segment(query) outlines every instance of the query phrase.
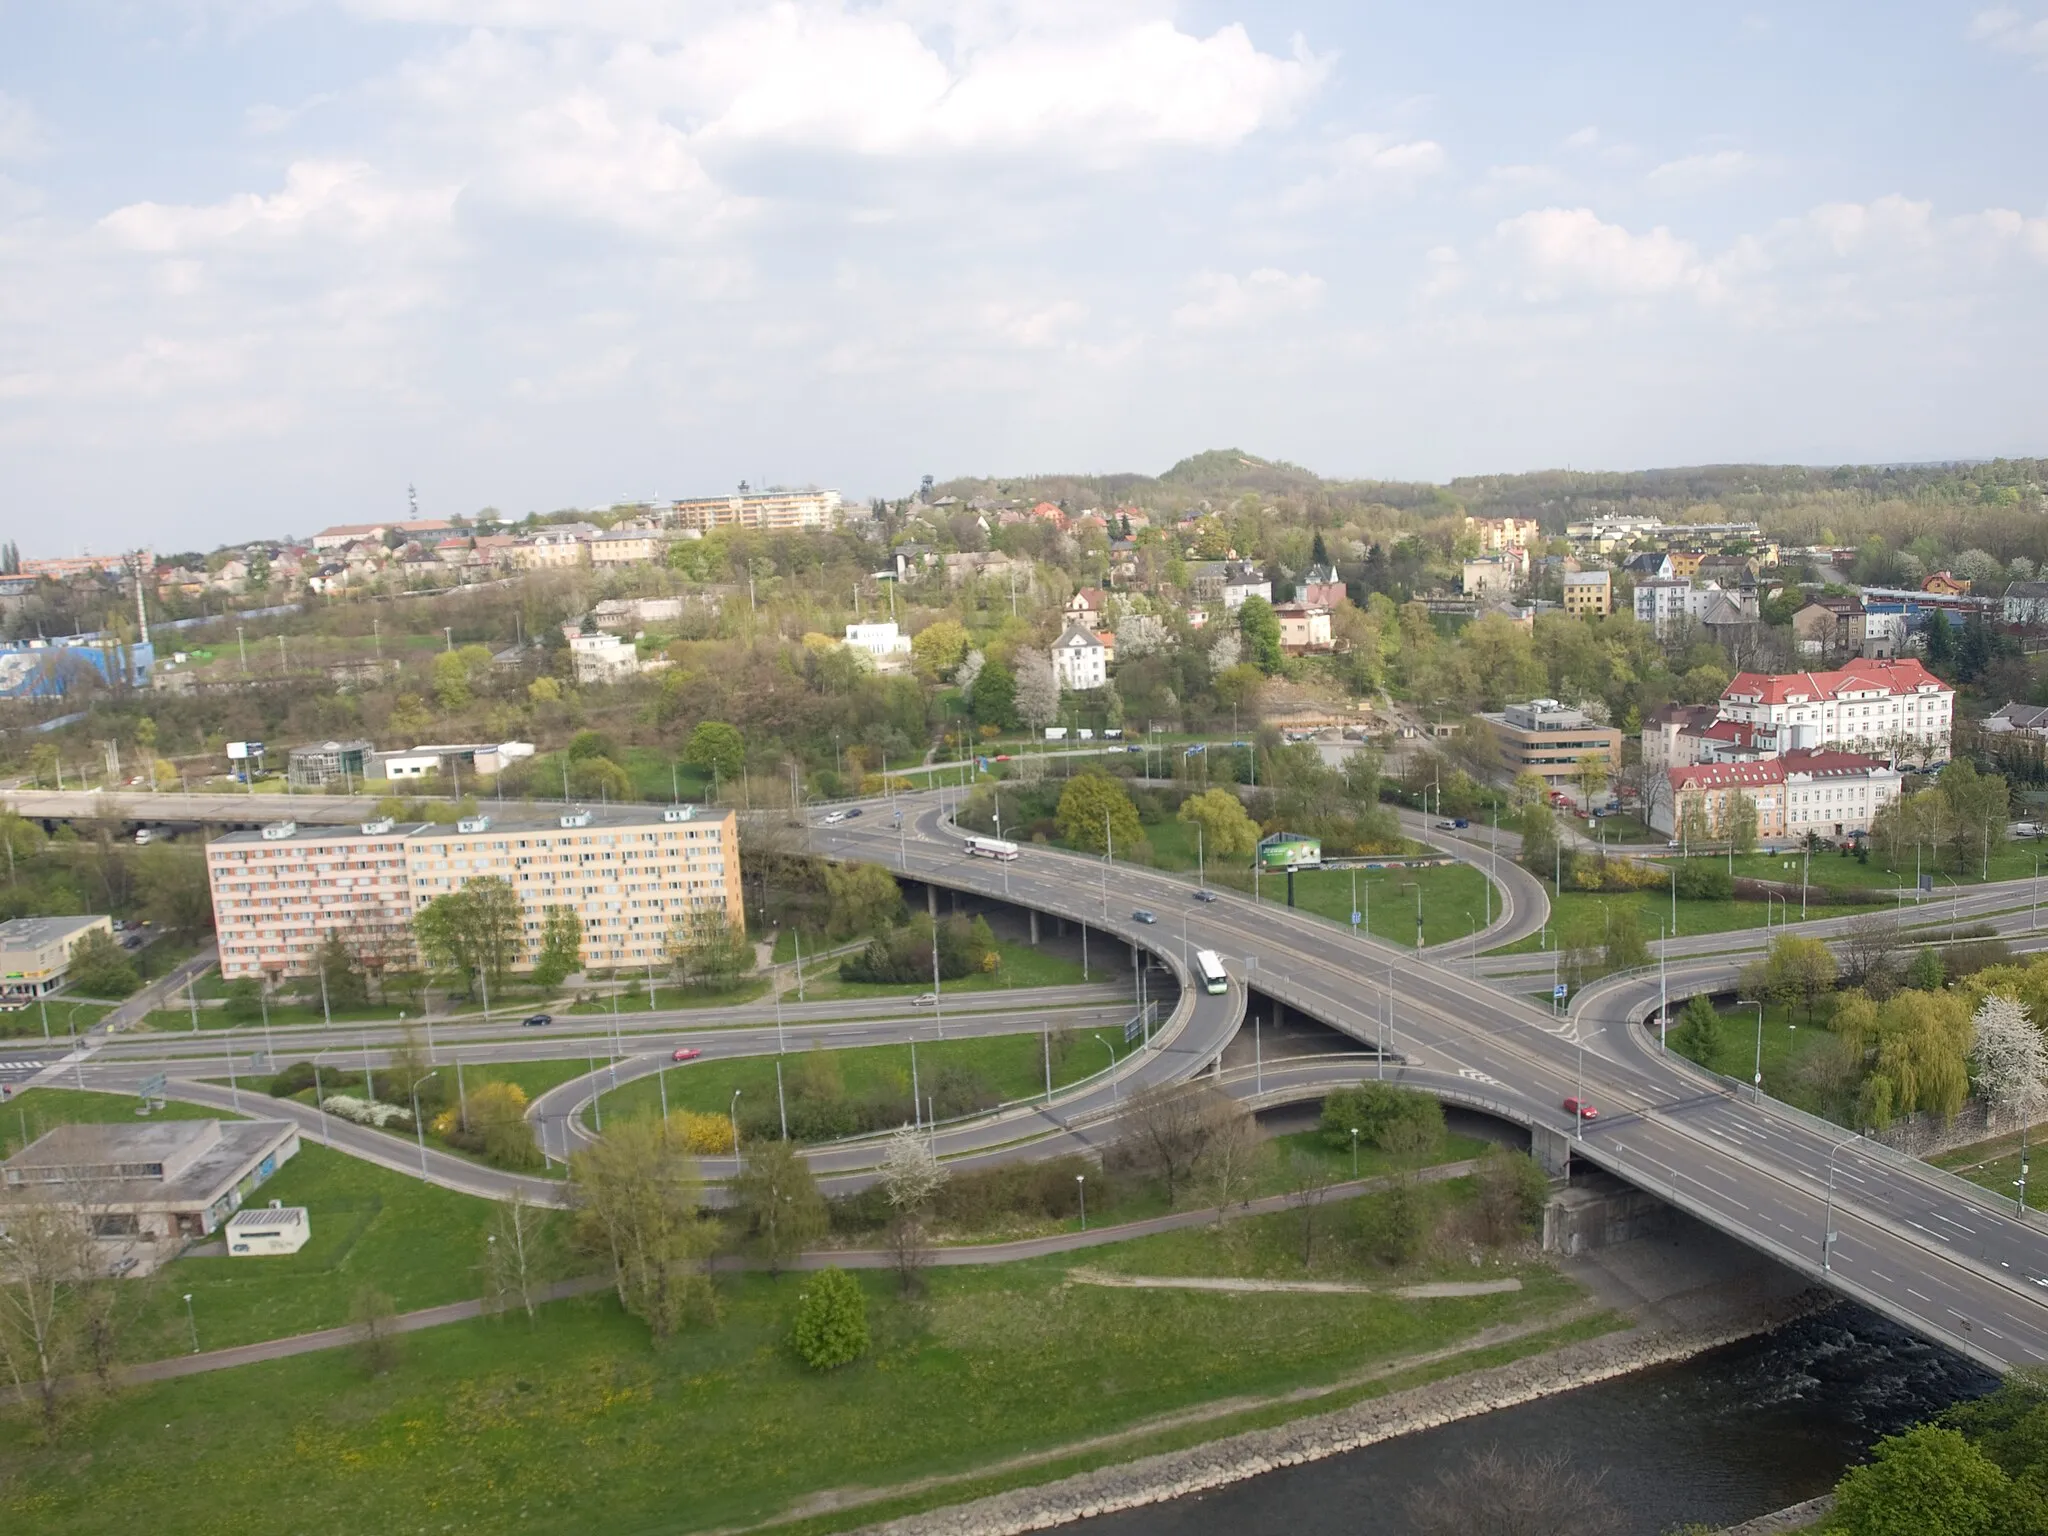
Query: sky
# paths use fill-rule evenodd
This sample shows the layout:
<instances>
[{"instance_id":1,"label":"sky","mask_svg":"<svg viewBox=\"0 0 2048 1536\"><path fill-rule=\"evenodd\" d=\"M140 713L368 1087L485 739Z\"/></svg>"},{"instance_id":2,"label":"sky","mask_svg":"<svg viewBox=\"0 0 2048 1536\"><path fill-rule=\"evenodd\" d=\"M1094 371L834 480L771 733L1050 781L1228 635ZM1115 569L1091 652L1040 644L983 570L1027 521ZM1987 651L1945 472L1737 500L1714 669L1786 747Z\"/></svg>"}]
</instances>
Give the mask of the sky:
<instances>
[{"instance_id":1,"label":"sky","mask_svg":"<svg viewBox=\"0 0 2048 1536\"><path fill-rule=\"evenodd\" d=\"M0 534L33 555L143 544L168 550L403 515L412 485L423 516L543 510L783 483L902 496L924 476L1163 469L1185 454L1230 445L1332 474L1395 478L1726 462L1885 462L2048 453L2048 0L2009 7L1941 3L1408 3L1209 0L778 0L0 0Z\"/></svg>"}]
</instances>

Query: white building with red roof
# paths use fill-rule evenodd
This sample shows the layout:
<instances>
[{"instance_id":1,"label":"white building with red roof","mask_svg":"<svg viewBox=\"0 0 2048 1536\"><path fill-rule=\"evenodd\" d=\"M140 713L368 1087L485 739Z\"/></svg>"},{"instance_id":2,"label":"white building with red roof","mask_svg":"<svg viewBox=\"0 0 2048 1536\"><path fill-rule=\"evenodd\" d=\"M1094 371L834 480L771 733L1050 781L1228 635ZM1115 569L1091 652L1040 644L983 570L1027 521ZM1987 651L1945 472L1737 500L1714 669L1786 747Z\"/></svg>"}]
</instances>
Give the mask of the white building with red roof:
<instances>
[{"instance_id":1,"label":"white building with red roof","mask_svg":"<svg viewBox=\"0 0 2048 1536\"><path fill-rule=\"evenodd\" d=\"M1720 698L1720 717L1772 732L1781 752L1829 747L1886 755L1945 755L1951 736L1955 693L1915 658L1854 661L1837 670L1786 674L1740 673L1726 686Z\"/></svg>"},{"instance_id":2,"label":"white building with red roof","mask_svg":"<svg viewBox=\"0 0 2048 1536\"><path fill-rule=\"evenodd\" d=\"M1667 769L1668 793L1651 806L1651 826L1672 836L1683 822L1688 802L1700 802L1712 835L1722 836L1736 795L1746 795L1755 806L1759 840L1802 839L1810 833L1834 839L1866 835L1879 812L1900 797L1900 772L1880 759L1843 752L1796 749L1766 760L1696 763Z\"/></svg>"}]
</instances>

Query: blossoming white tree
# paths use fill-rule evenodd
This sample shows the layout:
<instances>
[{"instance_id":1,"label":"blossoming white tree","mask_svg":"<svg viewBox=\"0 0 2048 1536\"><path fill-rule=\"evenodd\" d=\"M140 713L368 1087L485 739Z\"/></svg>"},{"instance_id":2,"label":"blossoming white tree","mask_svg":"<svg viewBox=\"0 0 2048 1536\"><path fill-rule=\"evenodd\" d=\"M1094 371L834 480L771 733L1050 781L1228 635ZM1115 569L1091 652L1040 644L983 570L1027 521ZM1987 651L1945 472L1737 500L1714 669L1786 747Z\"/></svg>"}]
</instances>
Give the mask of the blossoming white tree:
<instances>
[{"instance_id":1,"label":"blossoming white tree","mask_svg":"<svg viewBox=\"0 0 2048 1536\"><path fill-rule=\"evenodd\" d=\"M1973 1017L1974 1042L1971 1053L1973 1074L1981 1092L1996 1110L2031 1114L2048 1101L2048 1042L2031 1020L2024 1005L2008 997L1994 994L1986 998Z\"/></svg>"}]
</instances>

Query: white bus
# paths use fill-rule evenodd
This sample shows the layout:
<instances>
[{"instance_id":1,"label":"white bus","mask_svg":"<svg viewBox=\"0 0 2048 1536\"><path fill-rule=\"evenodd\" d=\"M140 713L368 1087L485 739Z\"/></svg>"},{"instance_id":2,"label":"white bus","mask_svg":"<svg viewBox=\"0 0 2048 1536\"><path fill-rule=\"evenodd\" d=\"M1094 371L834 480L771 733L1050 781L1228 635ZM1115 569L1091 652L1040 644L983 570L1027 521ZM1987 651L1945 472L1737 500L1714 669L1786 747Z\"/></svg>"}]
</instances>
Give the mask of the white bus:
<instances>
[{"instance_id":1,"label":"white bus","mask_svg":"<svg viewBox=\"0 0 2048 1536\"><path fill-rule=\"evenodd\" d=\"M1196 970L1204 991L1211 994L1222 994L1228 991L1229 980L1219 955L1211 950L1200 950L1194 956Z\"/></svg>"},{"instance_id":2,"label":"white bus","mask_svg":"<svg viewBox=\"0 0 2048 1536\"><path fill-rule=\"evenodd\" d=\"M973 836L966 840L967 855L1010 861L1018 858L1018 848L1014 842L990 837Z\"/></svg>"}]
</instances>

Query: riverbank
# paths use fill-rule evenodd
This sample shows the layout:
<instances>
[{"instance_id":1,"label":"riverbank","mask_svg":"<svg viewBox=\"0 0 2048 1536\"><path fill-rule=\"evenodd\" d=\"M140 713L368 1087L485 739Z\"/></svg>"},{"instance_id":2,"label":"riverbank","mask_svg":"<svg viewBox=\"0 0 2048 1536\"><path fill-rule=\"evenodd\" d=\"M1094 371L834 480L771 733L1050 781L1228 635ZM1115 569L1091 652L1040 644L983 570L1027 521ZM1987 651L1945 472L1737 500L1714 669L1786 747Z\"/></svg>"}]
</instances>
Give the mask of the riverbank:
<instances>
[{"instance_id":1,"label":"riverbank","mask_svg":"<svg viewBox=\"0 0 2048 1536\"><path fill-rule=\"evenodd\" d=\"M1249 1431L1204 1444L863 1528L859 1536L1013 1536L1195 1494L1388 1440L1684 1359L1768 1331L1829 1302L1823 1295L1803 1292L1793 1297L1770 1301L1710 1324L1684 1329L1638 1329L1574 1343L1503 1365L1469 1372L1272 1428Z\"/></svg>"}]
</instances>

